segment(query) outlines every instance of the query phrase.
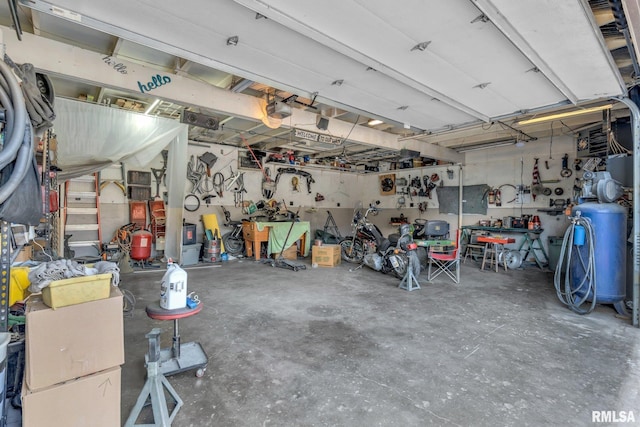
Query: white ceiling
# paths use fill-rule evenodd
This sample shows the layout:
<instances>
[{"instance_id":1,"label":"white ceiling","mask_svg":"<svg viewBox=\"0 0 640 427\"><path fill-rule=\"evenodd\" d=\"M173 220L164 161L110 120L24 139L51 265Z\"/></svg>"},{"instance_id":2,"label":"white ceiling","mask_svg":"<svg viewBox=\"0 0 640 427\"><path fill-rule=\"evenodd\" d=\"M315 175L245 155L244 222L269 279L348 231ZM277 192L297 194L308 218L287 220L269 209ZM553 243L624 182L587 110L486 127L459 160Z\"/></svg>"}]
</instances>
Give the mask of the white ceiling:
<instances>
[{"instance_id":1,"label":"white ceiling","mask_svg":"<svg viewBox=\"0 0 640 427\"><path fill-rule=\"evenodd\" d=\"M480 134L480 124L503 122L513 124L515 119L566 106L578 106L626 94L627 88L600 31L588 2L580 0L524 0L515 2L507 0L390 1L366 0L285 1L281 0L185 1L112 0L108 2L91 2L80 0L19 0L22 30L103 54L168 71L227 89L243 77L257 83L245 93L264 98L264 89L283 97L293 94L306 101L296 106L317 114L335 106L331 117L361 126L370 117L381 118L387 123L378 127L401 137L397 148L403 148L407 136L425 145L451 145L430 136L450 134L452 129L473 127ZM285 129L268 129L259 122L227 117L228 133L219 131L209 139L238 144L237 130L264 136L258 143L271 142L271 147L293 142ZM317 110L303 106L315 98ZM97 97L121 95L102 90ZM229 37L238 37L237 45L228 44ZM515 131L503 126L499 128L508 134ZM201 129L196 132L202 136L208 133ZM362 149L351 143L351 150ZM42 58L43 63L56 58Z\"/></svg>"}]
</instances>

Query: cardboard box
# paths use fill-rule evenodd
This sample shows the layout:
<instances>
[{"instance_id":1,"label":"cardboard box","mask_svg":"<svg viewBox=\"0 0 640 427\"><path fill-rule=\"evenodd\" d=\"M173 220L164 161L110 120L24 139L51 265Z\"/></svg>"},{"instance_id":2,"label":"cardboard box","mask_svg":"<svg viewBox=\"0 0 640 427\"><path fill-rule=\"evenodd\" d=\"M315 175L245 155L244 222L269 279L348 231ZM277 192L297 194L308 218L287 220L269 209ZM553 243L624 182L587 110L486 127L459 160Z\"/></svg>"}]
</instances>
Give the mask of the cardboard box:
<instances>
[{"instance_id":1,"label":"cardboard box","mask_svg":"<svg viewBox=\"0 0 640 427\"><path fill-rule=\"evenodd\" d=\"M121 369L119 366L58 385L35 391L30 390L24 381L23 383L22 394L22 427L36 427L58 425L63 425L67 427L109 427L121 425Z\"/></svg>"},{"instance_id":2,"label":"cardboard box","mask_svg":"<svg viewBox=\"0 0 640 427\"><path fill-rule=\"evenodd\" d=\"M18 263L19 262L23 262L28 261L32 258L33 254L33 246L29 244L22 247L20 251L16 257L15 256L14 262Z\"/></svg>"},{"instance_id":3,"label":"cardboard box","mask_svg":"<svg viewBox=\"0 0 640 427\"><path fill-rule=\"evenodd\" d=\"M52 281L49 285L42 290L42 297L45 304L50 307L55 309L66 306L73 305L106 298L109 298L111 285L112 273L101 274L86 276L82 276L61 280Z\"/></svg>"},{"instance_id":4,"label":"cardboard box","mask_svg":"<svg viewBox=\"0 0 640 427\"><path fill-rule=\"evenodd\" d=\"M339 265L341 262L341 245L323 245L321 246L312 246L312 263L322 267L333 267Z\"/></svg>"},{"instance_id":5,"label":"cardboard box","mask_svg":"<svg viewBox=\"0 0 640 427\"><path fill-rule=\"evenodd\" d=\"M111 286L110 298L64 307L54 310L45 305L41 295L34 295L28 301L26 307L26 334L25 379L30 390L35 391L53 385L108 369L124 363L124 348L122 308L123 300L122 294L117 287Z\"/></svg>"},{"instance_id":6,"label":"cardboard box","mask_svg":"<svg viewBox=\"0 0 640 427\"><path fill-rule=\"evenodd\" d=\"M288 248L284 250L283 254L283 258L285 259L292 260L297 260L297 256L298 252L297 244L294 244ZM272 258L276 259L280 256L280 252L276 252L272 254Z\"/></svg>"}]
</instances>

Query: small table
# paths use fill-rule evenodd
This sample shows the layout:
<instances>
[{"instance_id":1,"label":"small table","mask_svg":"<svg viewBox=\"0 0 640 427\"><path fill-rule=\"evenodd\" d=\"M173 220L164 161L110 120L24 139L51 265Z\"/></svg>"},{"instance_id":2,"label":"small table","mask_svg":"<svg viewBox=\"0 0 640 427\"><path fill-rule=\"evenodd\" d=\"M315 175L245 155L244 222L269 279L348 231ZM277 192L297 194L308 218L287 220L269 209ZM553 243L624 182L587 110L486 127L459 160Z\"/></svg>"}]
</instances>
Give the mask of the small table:
<instances>
[{"instance_id":1,"label":"small table","mask_svg":"<svg viewBox=\"0 0 640 427\"><path fill-rule=\"evenodd\" d=\"M482 261L481 270L484 270L487 259L488 253L490 257L489 264L491 269L491 264L495 263L495 271L498 272L499 266L499 253L503 251L503 245L511 243L515 243L515 238L501 238L485 236L478 236L477 241L481 243L485 243L485 248ZM503 264L506 272L507 268L507 265L503 257ZM491 249L488 248L491 246Z\"/></svg>"},{"instance_id":2,"label":"small table","mask_svg":"<svg viewBox=\"0 0 640 427\"><path fill-rule=\"evenodd\" d=\"M166 376L171 375L189 370L196 369L196 377L202 377L206 369L208 358L201 346L199 342L180 343L178 320L184 318L192 316L202 311L203 305L201 301L195 308L184 307L179 309L167 310L159 306L159 302L155 302L146 306L146 312L149 317L156 320L173 320L174 324L174 329L172 347L160 350L160 372Z\"/></svg>"},{"instance_id":3,"label":"small table","mask_svg":"<svg viewBox=\"0 0 640 427\"><path fill-rule=\"evenodd\" d=\"M493 232L503 234L522 234L524 237L517 249L519 251L526 251L523 256L523 260L526 260L530 253L534 256L536 263L540 269L543 269L548 262L548 257L543 245L540 237L544 230L542 229L537 229L531 230L527 228L506 228L483 226L471 225L469 226L462 226L463 234L463 238L461 239L471 243L471 235L474 231L487 232ZM540 257L537 251L541 252L544 258Z\"/></svg>"}]
</instances>

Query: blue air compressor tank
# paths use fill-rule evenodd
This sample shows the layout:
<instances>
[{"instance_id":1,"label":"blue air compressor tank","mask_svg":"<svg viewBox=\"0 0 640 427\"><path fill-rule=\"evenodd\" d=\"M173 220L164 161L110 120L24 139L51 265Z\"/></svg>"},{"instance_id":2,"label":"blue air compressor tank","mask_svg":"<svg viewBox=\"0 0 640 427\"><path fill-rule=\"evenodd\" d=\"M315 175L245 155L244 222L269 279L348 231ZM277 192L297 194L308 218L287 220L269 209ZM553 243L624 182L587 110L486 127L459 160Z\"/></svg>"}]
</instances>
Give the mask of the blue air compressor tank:
<instances>
[{"instance_id":1,"label":"blue air compressor tank","mask_svg":"<svg viewBox=\"0 0 640 427\"><path fill-rule=\"evenodd\" d=\"M623 300L626 292L626 235L627 213L626 209L615 203L594 203L590 202L578 205L572 208L572 215L576 216L579 211L582 217L588 218L591 222L594 234L593 239L595 243L596 289L596 303L613 304ZM588 245L574 247L571 262L571 270L573 277L573 284L577 287L586 275L584 267L588 259ZM592 301L593 291L586 300ZM579 254L583 261L579 260Z\"/></svg>"}]
</instances>

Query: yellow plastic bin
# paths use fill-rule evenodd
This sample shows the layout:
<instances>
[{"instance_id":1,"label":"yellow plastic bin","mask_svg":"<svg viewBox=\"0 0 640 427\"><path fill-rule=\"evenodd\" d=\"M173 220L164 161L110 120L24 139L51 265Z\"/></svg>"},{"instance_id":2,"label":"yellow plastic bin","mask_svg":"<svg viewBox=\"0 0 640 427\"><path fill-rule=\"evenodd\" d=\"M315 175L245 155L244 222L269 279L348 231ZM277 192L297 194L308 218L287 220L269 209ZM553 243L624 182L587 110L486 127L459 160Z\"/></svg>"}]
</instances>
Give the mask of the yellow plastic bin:
<instances>
[{"instance_id":1,"label":"yellow plastic bin","mask_svg":"<svg viewBox=\"0 0 640 427\"><path fill-rule=\"evenodd\" d=\"M10 274L9 304L9 307L19 301L23 300L29 293L27 289L30 284L28 276L30 269L29 267L11 267Z\"/></svg>"},{"instance_id":2,"label":"yellow plastic bin","mask_svg":"<svg viewBox=\"0 0 640 427\"><path fill-rule=\"evenodd\" d=\"M83 276L54 281L42 290L42 295L44 303L48 306L54 309L67 306L102 299L109 298L112 274L108 273L105 274Z\"/></svg>"}]
</instances>

